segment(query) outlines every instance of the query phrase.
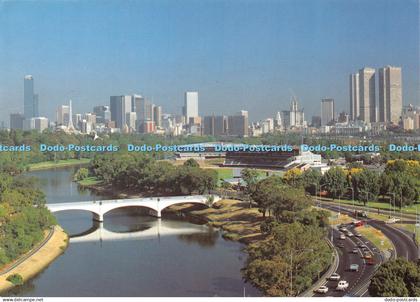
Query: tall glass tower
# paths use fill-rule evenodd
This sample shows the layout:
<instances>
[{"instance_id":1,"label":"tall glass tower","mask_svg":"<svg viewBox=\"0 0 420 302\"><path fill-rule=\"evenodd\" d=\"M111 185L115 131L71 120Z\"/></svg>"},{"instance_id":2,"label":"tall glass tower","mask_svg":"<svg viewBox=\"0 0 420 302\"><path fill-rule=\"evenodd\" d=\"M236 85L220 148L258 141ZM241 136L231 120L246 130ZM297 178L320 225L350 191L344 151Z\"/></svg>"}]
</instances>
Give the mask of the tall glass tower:
<instances>
[{"instance_id":1,"label":"tall glass tower","mask_svg":"<svg viewBox=\"0 0 420 302\"><path fill-rule=\"evenodd\" d=\"M38 99L34 94L34 83L33 76L31 75L26 75L24 78L24 113L25 119L29 119L33 117L35 117L36 113L38 113L38 103L37 99Z\"/></svg>"}]
</instances>

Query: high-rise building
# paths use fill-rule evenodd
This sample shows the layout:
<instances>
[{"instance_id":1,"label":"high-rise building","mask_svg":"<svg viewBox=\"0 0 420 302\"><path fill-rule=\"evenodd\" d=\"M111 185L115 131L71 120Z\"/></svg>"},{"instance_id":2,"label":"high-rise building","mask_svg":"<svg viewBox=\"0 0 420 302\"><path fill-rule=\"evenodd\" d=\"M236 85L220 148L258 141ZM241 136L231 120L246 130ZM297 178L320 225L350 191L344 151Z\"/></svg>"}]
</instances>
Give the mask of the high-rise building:
<instances>
[{"instance_id":1,"label":"high-rise building","mask_svg":"<svg viewBox=\"0 0 420 302\"><path fill-rule=\"evenodd\" d=\"M115 122L117 128L118 128L122 129L126 123L126 113L131 112L132 106L132 97L128 95L123 95L121 96L111 96L110 99L111 116L111 120Z\"/></svg>"},{"instance_id":2,"label":"high-rise building","mask_svg":"<svg viewBox=\"0 0 420 302\"><path fill-rule=\"evenodd\" d=\"M188 91L186 92L185 93L185 98L183 114L184 114L186 122L188 123L188 122L192 116L193 118L198 116L198 92Z\"/></svg>"},{"instance_id":3,"label":"high-rise building","mask_svg":"<svg viewBox=\"0 0 420 302\"><path fill-rule=\"evenodd\" d=\"M394 124L398 124L402 113L402 82L401 67L387 66L379 69L379 90L378 88L379 96L379 122L386 122Z\"/></svg>"},{"instance_id":4,"label":"high-rise building","mask_svg":"<svg viewBox=\"0 0 420 302\"><path fill-rule=\"evenodd\" d=\"M70 118L70 107L67 105L62 105L58 107L57 111L57 115L56 119L57 125L62 125L67 126L69 122Z\"/></svg>"},{"instance_id":5,"label":"high-rise building","mask_svg":"<svg viewBox=\"0 0 420 302\"><path fill-rule=\"evenodd\" d=\"M228 120L227 116L217 116L211 115L213 116L206 116L204 117L203 126L203 134L205 135L218 136L222 136L227 134L228 132Z\"/></svg>"},{"instance_id":6,"label":"high-rise building","mask_svg":"<svg viewBox=\"0 0 420 302\"><path fill-rule=\"evenodd\" d=\"M355 121L359 119L360 113L359 91L359 74L357 73L355 74L351 74L350 77L350 116L351 120Z\"/></svg>"},{"instance_id":7,"label":"high-rise building","mask_svg":"<svg viewBox=\"0 0 420 302\"><path fill-rule=\"evenodd\" d=\"M294 97L292 97L290 105L290 110L285 110L281 111L280 116L281 114L282 125L284 129L291 128L301 128L306 126L306 123L303 109L300 109L298 103L297 99Z\"/></svg>"},{"instance_id":8,"label":"high-rise building","mask_svg":"<svg viewBox=\"0 0 420 302\"><path fill-rule=\"evenodd\" d=\"M126 113L126 122L128 129L129 133L130 132L136 131L136 123L137 117L136 112L130 112Z\"/></svg>"},{"instance_id":9,"label":"high-rise building","mask_svg":"<svg viewBox=\"0 0 420 302\"><path fill-rule=\"evenodd\" d=\"M136 124L136 129L140 130L140 127L141 129L143 123L147 121L153 121L153 104L142 96L140 95L133 95L132 97L132 101L134 104L136 115L137 120Z\"/></svg>"},{"instance_id":10,"label":"high-rise building","mask_svg":"<svg viewBox=\"0 0 420 302\"><path fill-rule=\"evenodd\" d=\"M26 75L24 78L24 115L26 119L28 119L37 116L34 114L38 113L38 96L35 96L34 91L34 80L32 75Z\"/></svg>"},{"instance_id":11,"label":"high-rise building","mask_svg":"<svg viewBox=\"0 0 420 302\"><path fill-rule=\"evenodd\" d=\"M313 127L317 128L321 127L321 117L319 116L312 116L311 125Z\"/></svg>"},{"instance_id":12,"label":"high-rise building","mask_svg":"<svg viewBox=\"0 0 420 302\"><path fill-rule=\"evenodd\" d=\"M359 92L360 114L360 119L368 123L376 122L376 104L375 97L376 99L375 92L375 70L371 68L365 67L359 70Z\"/></svg>"},{"instance_id":13,"label":"high-rise building","mask_svg":"<svg viewBox=\"0 0 420 302\"><path fill-rule=\"evenodd\" d=\"M101 123L105 124L107 122L111 120L111 112L109 108L109 106L105 106L99 105L101 106L95 106L93 109L94 112L96 116L96 119L97 123Z\"/></svg>"},{"instance_id":14,"label":"high-rise building","mask_svg":"<svg viewBox=\"0 0 420 302\"><path fill-rule=\"evenodd\" d=\"M158 128L162 127L162 107L160 106L154 106L153 109L153 121L155 122L155 126Z\"/></svg>"},{"instance_id":15,"label":"high-rise building","mask_svg":"<svg viewBox=\"0 0 420 302\"><path fill-rule=\"evenodd\" d=\"M24 126L24 123L25 117L23 114L19 113L14 113L10 114L10 129L18 129L22 130Z\"/></svg>"},{"instance_id":16,"label":"high-rise building","mask_svg":"<svg viewBox=\"0 0 420 302\"><path fill-rule=\"evenodd\" d=\"M329 125L330 123L334 121L335 117L334 99L328 98L321 100L321 126Z\"/></svg>"},{"instance_id":17,"label":"high-rise building","mask_svg":"<svg viewBox=\"0 0 420 302\"><path fill-rule=\"evenodd\" d=\"M243 110L238 113L238 114L231 116L228 117L228 134L230 135L242 137L247 137L248 135L248 112Z\"/></svg>"},{"instance_id":18,"label":"high-rise building","mask_svg":"<svg viewBox=\"0 0 420 302\"><path fill-rule=\"evenodd\" d=\"M34 129L40 132L41 132L48 128L49 124L49 122L48 118L44 117L35 117L34 120Z\"/></svg>"}]
</instances>

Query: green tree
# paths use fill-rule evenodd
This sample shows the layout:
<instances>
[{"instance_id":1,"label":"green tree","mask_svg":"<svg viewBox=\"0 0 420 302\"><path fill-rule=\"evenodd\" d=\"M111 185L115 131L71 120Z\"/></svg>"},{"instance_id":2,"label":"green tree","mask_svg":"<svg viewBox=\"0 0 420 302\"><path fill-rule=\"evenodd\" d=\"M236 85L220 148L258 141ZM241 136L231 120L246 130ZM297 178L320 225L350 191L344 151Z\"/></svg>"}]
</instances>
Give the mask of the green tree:
<instances>
[{"instance_id":1,"label":"green tree","mask_svg":"<svg viewBox=\"0 0 420 302\"><path fill-rule=\"evenodd\" d=\"M399 258L395 260L391 260L381 265L372 278L369 287L369 294L374 297L416 297L420 296L420 268L418 262L417 264L409 261L403 258Z\"/></svg>"},{"instance_id":2,"label":"green tree","mask_svg":"<svg viewBox=\"0 0 420 302\"><path fill-rule=\"evenodd\" d=\"M331 196L334 199L338 197L341 197L345 191L347 181L346 180L346 176L342 168L338 167L333 167L327 171L323 176L321 180L321 184L323 185L325 189Z\"/></svg>"}]
</instances>

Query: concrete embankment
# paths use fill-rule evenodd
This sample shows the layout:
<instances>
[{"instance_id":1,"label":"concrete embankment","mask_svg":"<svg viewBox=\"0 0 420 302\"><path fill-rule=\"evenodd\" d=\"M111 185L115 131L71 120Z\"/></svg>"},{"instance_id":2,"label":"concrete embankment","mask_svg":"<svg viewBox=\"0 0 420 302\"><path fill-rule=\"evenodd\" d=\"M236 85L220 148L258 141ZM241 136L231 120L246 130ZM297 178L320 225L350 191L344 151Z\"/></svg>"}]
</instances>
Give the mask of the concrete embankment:
<instances>
[{"instance_id":1,"label":"concrete embankment","mask_svg":"<svg viewBox=\"0 0 420 302\"><path fill-rule=\"evenodd\" d=\"M0 293L4 293L14 287L15 285L9 281L5 280L11 275L18 274L23 278L23 283L34 277L45 269L53 261L64 252L68 244L68 236L60 226L55 226L53 231L39 244L30 251L0 271Z\"/></svg>"}]
</instances>

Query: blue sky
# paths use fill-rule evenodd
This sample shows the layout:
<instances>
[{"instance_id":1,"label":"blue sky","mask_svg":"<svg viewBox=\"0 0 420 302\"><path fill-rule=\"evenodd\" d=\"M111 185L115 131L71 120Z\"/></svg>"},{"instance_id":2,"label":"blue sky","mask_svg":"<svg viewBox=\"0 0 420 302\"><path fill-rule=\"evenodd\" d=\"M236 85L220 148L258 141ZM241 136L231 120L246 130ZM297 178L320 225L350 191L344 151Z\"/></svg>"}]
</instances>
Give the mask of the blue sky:
<instances>
[{"instance_id":1,"label":"blue sky","mask_svg":"<svg viewBox=\"0 0 420 302\"><path fill-rule=\"evenodd\" d=\"M7 120L10 111L23 111L23 76L31 73L35 80L35 88L39 95L41 114L52 118L57 106L72 98L75 112L91 111L95 104L108 104L110 95L139 93L162 105L165 112L180 112L183 104L183 91L199 90L199 110L201 114L233 113L241 109L249 110L252 120L273 116L276 111L288 108L291 92L295 94L304 108L308 121L312 115L319 115L320 99L324 97L334 97L338 108L348 110L348 75L364 66L378 68L389 64L403 67L403 93L404 103L420 104L419 77L419 0L274 0L202 0L100 1L4 1L0 0L0 120Z\"/></svg>"}]
</instances>

